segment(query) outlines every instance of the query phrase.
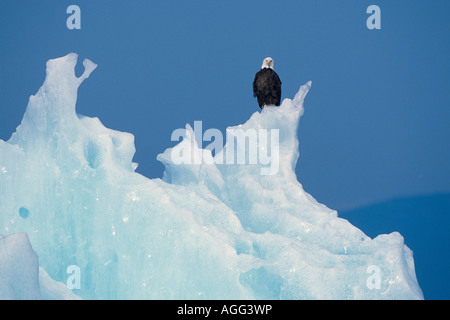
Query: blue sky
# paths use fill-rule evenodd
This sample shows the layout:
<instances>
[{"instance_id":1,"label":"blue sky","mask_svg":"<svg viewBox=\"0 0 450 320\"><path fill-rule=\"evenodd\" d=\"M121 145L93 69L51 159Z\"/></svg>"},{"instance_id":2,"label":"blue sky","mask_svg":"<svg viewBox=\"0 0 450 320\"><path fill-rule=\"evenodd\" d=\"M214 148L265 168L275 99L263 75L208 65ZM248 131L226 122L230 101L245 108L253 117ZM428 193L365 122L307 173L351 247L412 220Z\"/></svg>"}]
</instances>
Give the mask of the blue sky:
<instances>
[{"instance_id":1,"label":"blue sky","mask_svg":"<svg viewBox=\"0 0 450 320\"><path fill-rule=\"evenodd\" d=\"M35 94L44 81L46 60L74 52L98 64L98 69L80 86L77 113L98 118L110 128L135 134L137 152L134 160L139 163L138 172L150 178L162 177L163 167L155 156L174 144L170 139L172 131L200 119L204 129L215 128L225 131L226 127L243 123L259 108L252 94L252 79L266 56L274 57L276 69L283 83L282 98L292 98L301 85L312 79L312 87L305 101L305 112L299 126L300 154L296 173L305 190L322 203L337 210L368 204L395 197L450 192L450 92L449 88L450 58L450 2L446 0L414 1L347 0L261 1L23 1L3 0L0 5L0 139L7 140L20 123L30 95ZM67 6L77 4L81 10L81 30L69 30L66 26ZM366 8L373 3L381 8L381 30L368 30Z\"/></svg>"}]
</instances>

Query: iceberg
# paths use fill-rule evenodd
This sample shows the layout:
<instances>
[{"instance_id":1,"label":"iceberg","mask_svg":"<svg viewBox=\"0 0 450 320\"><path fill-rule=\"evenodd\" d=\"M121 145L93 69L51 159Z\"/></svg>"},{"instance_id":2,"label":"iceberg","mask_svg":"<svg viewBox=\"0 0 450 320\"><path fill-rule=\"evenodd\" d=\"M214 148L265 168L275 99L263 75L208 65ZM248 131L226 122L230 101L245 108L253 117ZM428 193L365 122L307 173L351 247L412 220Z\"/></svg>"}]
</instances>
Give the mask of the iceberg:
<instances>
[{"instance_id":1,"label":"iceberg","mask_svg":"<svg viewBox=\"0 0 450 320\"><path fill-rule=\"evenodd\" d=\"M38 258L32 248L25 233L17 233L7 236L0 236L0 299L40 299L41 295L39 285Z\"/></svg>"},{"instance_id":2,"label":"iceberg","mask_svg":"<svg viewBox=\"0 0 450 320\"><path fill-rule=\"evenodd\" d=\"M25 298L74 299L424 299L416 277L412 251L405 245L403 237L396 232L371 238L342 218L333 210L318 202L304 190L295 173L299 152L297 132L305 98L312 83L303 84L293 99L285 99L279 107L268 107L254 113L248 121L226 131L236 133L238 129L260 132L276 132L277 144L271 150L272 155L276 154L276 167L267 174L262 174L268 163L225 162L224 154L236 147L235 136L229 135L223 149L214 153L198 144L191 126L186 124L183 139L156 157L166 166L162 179L150 179L136 172L134 135L106 128L99 119L76 114L77 90L96 68L96 64L86 58L83 63L85 70L79 78L75 76L78 54L72 53L65 56L47 61L45 82L37 93L31 97L22 121L8 141L0 140L0 234L6 235L0 238L0 298L15 298L11 290L16 288L29 293ZM192 153L205 161L181 164L172 156L188 145ZM255 150L267 154L267 137L257 136ZM77 285L68 289L71 266L78 270ZM11 255L17 246L22 247L23 255Z\"/></svg>"},{"instance_id":3,"label":"iceberg","mask_svg":"<svg viewBox=\"0 0 450 320\"><path fill-rule=\"evenodd\" d=\"M6 236L0 236L0 300L34 300L38 299L55 300L79 300L80 298L70 290L63 283L55 281L47 274L45 270L38 265L38 257L36 253L32 248L26 233L16 233Z\"/></svg>"}]
</instances>

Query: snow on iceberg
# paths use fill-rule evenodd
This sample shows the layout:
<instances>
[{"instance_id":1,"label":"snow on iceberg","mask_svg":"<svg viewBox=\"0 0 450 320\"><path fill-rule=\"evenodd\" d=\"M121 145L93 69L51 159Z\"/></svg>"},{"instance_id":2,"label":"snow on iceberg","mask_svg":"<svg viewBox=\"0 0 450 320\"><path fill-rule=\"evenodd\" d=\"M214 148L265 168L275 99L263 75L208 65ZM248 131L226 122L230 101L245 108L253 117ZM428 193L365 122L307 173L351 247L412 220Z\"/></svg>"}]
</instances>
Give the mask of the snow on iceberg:
<instances>
[{"instance_id":1,"label":"snow on iceberg","mask_svg":"<svg viewBox=\"0 0 450 320\"><path fill-rule=\"evenodd\" d=\"M76 54L72 53L64 57L48 61L45 82L36 95L31 97L21 124L7 142L0 140L0 234L26 233L38 257L43 278L65 283L70 275L67 268L76 265L79 269L79 286L72 291L84 299L424 299L416 278L412 253L405 244L402 236L395 232L372 239L304 191L294 172L299 153L297 134L298 123L303 111L303 101L312 83L302 86L293 100L285 99L280 107L269 107L254 113L245 124L228 129L277 129L278 143L277 169L270 174L262 174L263 164L228 163L219 161L228 150L235 147L228 138L223 150L214 154L189 141L194 132L188 124L182 142L157 156L166 168L163 179L149 179L135 172L136 164L132 162L135 151L133 135L105 128L98 119L78 115L75 110L78 87L97 66L90 61L84 60L85 71L81 77L75 77ZM189 142L195 152L210 161L192 164L175 164L172 152ZM19 283L27 276L12 267L10 277ZM47 285L45 296L62 297L56 293L62 287ZM0 261L10 261L4 240L0 245ZM266 152L262 139L257 139L257 149ZM34 258L24 264L37 263Z\"/></svg>"},{"instance_id":2,"label":"snow on iceberg","mask_svg":"<svg viewBox=\"0 0 450 320\"><path fill-rule=\"evenodd\" d=\"M0 236L0 300L26 300L35 299L58 300L77 300L81 298L77 296L62 283L54 281L46 272L44 269L39 267L37 254L32 248L26 233L15 233L7 236Z\"/></svg>"},{"instance_id":3,"label":"snow on iceberg","mask_svg":"<svg viewBox=\"0 0 450 320\"><path fill-rule=\"evenodd\" d=\"M38 259L37 255L33 250L25 233L18 233L7 236L0 236L0 299L41 299L39 284Z\"/></svg>"}]
</instances>

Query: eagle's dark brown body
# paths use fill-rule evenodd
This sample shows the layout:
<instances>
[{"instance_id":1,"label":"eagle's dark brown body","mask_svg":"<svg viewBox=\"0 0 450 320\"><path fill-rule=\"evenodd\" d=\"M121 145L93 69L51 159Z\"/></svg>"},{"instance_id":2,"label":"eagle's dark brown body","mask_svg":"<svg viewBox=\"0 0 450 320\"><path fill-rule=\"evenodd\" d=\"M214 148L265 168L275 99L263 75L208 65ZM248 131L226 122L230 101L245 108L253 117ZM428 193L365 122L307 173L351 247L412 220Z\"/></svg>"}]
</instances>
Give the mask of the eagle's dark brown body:
<instances>
[{"instance_id":1,"label":"eagle's dark brown body","mask_svg":"<svg viewBox=\"0 0 450 320\"><path fill-rule=\"evenodd\" d=\"M269 68L264 68L256 73L253 84L253 89L254 97L256 97L260 108L271 105L278 106L280 105L281 95L281 82L279 77L273 69Z\"/></svg>"}]
</instances>

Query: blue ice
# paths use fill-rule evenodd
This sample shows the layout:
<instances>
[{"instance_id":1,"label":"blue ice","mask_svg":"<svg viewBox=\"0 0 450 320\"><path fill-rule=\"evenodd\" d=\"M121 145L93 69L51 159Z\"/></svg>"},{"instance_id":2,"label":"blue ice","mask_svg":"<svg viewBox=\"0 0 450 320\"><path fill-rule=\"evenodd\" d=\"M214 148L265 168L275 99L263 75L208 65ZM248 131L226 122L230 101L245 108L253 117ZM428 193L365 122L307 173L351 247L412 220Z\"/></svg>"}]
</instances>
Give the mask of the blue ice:
<instances>
[{"instance_id":1,"label":"blue ice","mask_svg":"<svg viewBox=\"0 0 450 320\"><path fill-rule=\"evenodd\" d=\"M276 170L268 174L261 174L264 164L228 163L215 161L233 147L228 140L222 150L214 155L188 139L193 135L193 128L187 124L183 140L157 157L165 166L163 179L149 179L136 172L134 138L132 134L106 128L99 119L76 114L77 89L97 67L87 58L83 63L85 70L79 78L74 72L78 57L72 54L47 61L45 83L30 99L22 121L8 141L0 140L0 235L0 298L87 299L424 299L416 277L413 255L399 233L384 234L371 239L331 209L319 203L304 190L294 173L299 155L298 124L304 110L303 103L312 82L302 85L293 99L285 99L279 107L268 107L255 113L243 124L228 129L276 130L278 142ZM210 160L197 163L174 163L173 153L190 143L192 153ZM77 266L79 285L69 290L67 283L72 274L67 272L70 266ZM262 152L265 145L258 139L257 148Z\"/></svg>"}]
</instances>

